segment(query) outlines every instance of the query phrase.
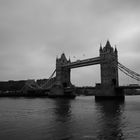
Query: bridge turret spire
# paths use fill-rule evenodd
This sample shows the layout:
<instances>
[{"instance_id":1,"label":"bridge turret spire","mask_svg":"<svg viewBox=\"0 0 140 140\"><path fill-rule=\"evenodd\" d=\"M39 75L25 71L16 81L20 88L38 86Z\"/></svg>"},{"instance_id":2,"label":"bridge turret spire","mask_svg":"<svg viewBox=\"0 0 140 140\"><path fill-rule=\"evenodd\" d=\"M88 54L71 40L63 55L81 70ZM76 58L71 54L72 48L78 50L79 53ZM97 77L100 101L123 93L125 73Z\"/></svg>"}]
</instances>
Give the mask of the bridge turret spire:
<instances>
[{"instance_id":1,"label":"bridge turret spire","mask_svg":"<svg viewBox=\"0 0 140 140\"><path fill-rule=\"evenodd\" d=\"M68 61L71 62L70 58L70 56Z\"/></svg>"},{"instance_id":2,"label":"bridge turret spire","mask_svg":"<svg viewBox=\"0 0 140 140\"><path fill-rule=\"evenodd\" d=\"M111 47L109 40L107 40L105 47Z\"/></svg>"},{"instance_id":3,"label":"bridge turret spire","mask_svg":"<svg viewBox=\"0 0 140 140\"><path fill-rule=\"evenodd\" d=\"M113 47L111 46L109 41L108 39L104 48L103 47L103 52L108 52L113 53L114 51Z\"/></svg>"},{"instance_id":4,"label":"bridge turret spire","mask_svg":"<svg viewBox=\"0 0 140 140\"><path fill-rule=\"evenodd\" d=\"M102 44L100 42L100 52L102 52Z\"/></svg>"},{"instance_id":5,"label":"bridge turret spire","mask_svg":"<svg viewBox=\"0 0 140 140\"><path fill-rule=\"evenodd\" d=\"M118 52L115 44L115 53L117 53Z\"/></svg>"},{"instance_id":6,"label":"bridge turret spire","mask_svg":"<svg viewBox=\"0 0 140 140\"><path fill-rule=\"evenodd\" d=\"M66 57L64 53L62 53L61 58L65 58L66 60Z\"/></svg>"}]
</instances>

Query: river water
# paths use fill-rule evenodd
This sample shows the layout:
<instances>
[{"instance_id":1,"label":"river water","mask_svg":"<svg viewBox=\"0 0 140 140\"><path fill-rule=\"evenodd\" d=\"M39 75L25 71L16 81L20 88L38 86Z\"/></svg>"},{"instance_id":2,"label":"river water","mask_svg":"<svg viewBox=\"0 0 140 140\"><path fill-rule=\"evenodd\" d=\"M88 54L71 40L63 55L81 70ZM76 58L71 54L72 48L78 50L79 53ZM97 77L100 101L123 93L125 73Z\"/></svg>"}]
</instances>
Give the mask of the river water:
<instances>
[{"instance_id":1,"label":"river water","mask_svg":"<svg viewBox=\"0 0 140 140\"><path fill-rule=\"evenodd\" d=\"M36 98L0 98L0 140L139 140L140 138L140 96L127 96L124 102L110 101L106 101L96 102L93 96L80 96L73 100L63 99Z\"/></svg>"}]
</instances>

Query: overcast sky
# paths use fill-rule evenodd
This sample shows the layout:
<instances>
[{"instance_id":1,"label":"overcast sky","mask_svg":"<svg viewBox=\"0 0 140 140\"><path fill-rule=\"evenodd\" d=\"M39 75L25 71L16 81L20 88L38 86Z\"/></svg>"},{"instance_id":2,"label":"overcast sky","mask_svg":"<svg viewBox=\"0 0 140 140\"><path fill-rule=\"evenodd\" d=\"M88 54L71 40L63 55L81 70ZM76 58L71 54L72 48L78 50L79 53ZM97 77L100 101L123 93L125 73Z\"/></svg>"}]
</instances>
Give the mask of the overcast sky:
<instances>
[{"instance_id":1,"label":"overcast sky","mask_svg":"<svg viewBox=\"0 0 140 140\"><path fill-rule=\"evenodd\" d=\"M64 51L68 59L70 55L72 61L79 59L84 59L92 57L96 57L99 55L99 51L100 42L104 46L108 38L112 46L116 45L119 53L119 61L131 69L139 73L140 73L140 23L140 0L0 0L0 81L5 80L37 79L48 78L55 68L55 62L56 56L60 56ZM73 69L72 72L72 82L77 85L93 85L97 82L100 82L100 65L95 66ZM131 82L131 79L121 74L120 77L120 83L122 84Z\"/></svg>"}]
</instances>

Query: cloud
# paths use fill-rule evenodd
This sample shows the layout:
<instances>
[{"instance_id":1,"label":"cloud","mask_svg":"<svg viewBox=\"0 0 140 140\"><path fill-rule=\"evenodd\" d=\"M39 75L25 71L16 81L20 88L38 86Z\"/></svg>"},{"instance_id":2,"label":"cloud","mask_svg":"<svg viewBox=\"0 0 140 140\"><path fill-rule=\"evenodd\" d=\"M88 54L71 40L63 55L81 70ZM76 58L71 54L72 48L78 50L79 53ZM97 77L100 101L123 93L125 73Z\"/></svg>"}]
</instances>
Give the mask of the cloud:
<instances>
[{"instance_id":1,"label":"cloud","mask_svg":"<svg viewBox=\"0 0 140 140\"><path fill-rule=\"evenodd\" d=\"M23 0L0 0L0 17L1 21L0 26L0 59L1 67L0 74L1 80L35 78L41 78L48 77L55 66L55 59L57 55L60 56L62 52L66 53L67 57L71 56L72 61L79 59L83 59L82 55L85 54L86 58L91 57L95 57L99 55L98 51L100 42L104 45L107 39L110 39L113 46L116 44L119 51L119 60L127 65L127 60L131 59L135 63L129 64L130 68L135 64L137 64L136 71L140 72L140 68L138 64L139 48L140 41L138 36L140 30L139 26L140 22L139 16L140 12L140 1L136 0L103 0L66 0L46 0ZM91 71L91 67L75 70L72 74L75 82L79 84L74 77L79 74L80 82L87 85L90 83L88 74L83 79L82 76L83 72L88 73L89 71L89 75L93 75L94 79L99 79L96 74L99 68L95 68L95 72ZM73 56L76 56L75 60Z\"/></svg>"}]
</instances>

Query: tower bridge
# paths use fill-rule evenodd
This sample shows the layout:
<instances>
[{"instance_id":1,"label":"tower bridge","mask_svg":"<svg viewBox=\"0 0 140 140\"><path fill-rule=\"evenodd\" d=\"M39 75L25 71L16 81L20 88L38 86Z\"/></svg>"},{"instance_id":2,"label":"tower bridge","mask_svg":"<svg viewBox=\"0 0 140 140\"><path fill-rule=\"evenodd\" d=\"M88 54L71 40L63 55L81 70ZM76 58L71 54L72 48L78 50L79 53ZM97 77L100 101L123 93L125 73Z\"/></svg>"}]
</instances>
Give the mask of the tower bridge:
<instances>
[{"instance_id":1,"label":"tower bridge","mask_svg":"<svg viewBox=\"0 0 140 140\"><path fill-rule=\"evenodd\" d=\"M95 98L116 98L123 99L124 97L124 89L129 88L140 88L140 86L135 87L123 86L119 86L118 69L124 73L128 76L138 81L140 81L140 75L133 71L129 69L120 63L118 61L118 52L116 46L114 49L111 45L109 41L108 40L106 44L103 48L101 45L99 51L99 55L98 57L90 58L82 60L78 60L73 62L71 62L70 58L68 61L64 53L60 56L62 57L56 59L56 68L53 73L50 77L48 81L40 87L41 89L45 90L50 91L50 96L54 97L55 96L71 96L73 91L74 91L74 87L71 82L71 69L88 66L91 65L100 65L101 81L101 83L96 86L95 89ZM56 72L56 75L54 80L52 80L52 78Z\"/></svg>"},{"instance_id":2,"label":"tower bridge","mask_svg":"<svg viewBox=\"0 0 140 140\"><path fill-rule=\"evenodd\" d=\"M97 97L112 97L116 96L119 97L123 97L124 95L122 93L116 94L115 87L118 87L119 83L118 78L118 69L117 65L118 59L118 52L116 48L115 49L111 46L109 41L108 40L106 44L104 47L100 46L99 55L98 57L91 58L83 60L79 60L74 62L70 62L72 61L66 59L66 57L64 53L60 56L62 57L56 59L56 83L57 87L61 88L70 87L72 86L70 78L71 69L81 67L100 64L101 70L101 82L100 87L98 86L96 94Z\"/></svg>"}]
</instances>

